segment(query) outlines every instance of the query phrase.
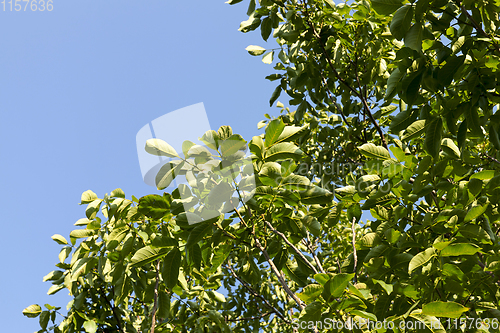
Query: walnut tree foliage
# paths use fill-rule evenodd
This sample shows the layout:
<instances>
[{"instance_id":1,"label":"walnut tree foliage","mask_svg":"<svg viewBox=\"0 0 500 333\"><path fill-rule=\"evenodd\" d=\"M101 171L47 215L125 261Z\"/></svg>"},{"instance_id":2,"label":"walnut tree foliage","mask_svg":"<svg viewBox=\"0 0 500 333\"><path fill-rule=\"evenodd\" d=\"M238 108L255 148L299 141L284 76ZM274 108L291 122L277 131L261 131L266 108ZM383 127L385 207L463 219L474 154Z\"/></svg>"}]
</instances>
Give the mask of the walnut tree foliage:
<instances>
[{"instance_id":1,"label":"walnut tree foliage","mask_svg":"<svg viewBox=\"0 0 500 333\"><path fill-rule=\"evenodd\" d=\"M498 332L500 286L500 210L500 118L498 114L500 71L500 0L367 0L336 3L331 0L249 0L246 19L238 29L243 32L259 31L263 40L273 40L272 49L251 45L246 50L274 67L267 79L277 83L269 104L274 105L281 96L291 107L278 103L282 115L260 122L266 133L246 141L227 126L200 135L204 146L185 141L182 154L160 140L147 141L147 152L174 158L157 173L158 190L166 188L179 174L188 180L173 191L128 200L119 188L101 198L89 190L82 195L86 215L69 235L69 242L61 235L52 236L62 247L56 269L43 278L52 283L49 295L66 289L73 298L64 311L49 305L32 305L23 310L27 317L38 317L42 332L337 332ZM327 327L328 320L351 324L347 327ZM393 323L378 329L365 320ZM229 0L231 6L243 0ZM204 219L207 212L216 217ZM251 160L245 163L248 149Z\"/></svg>"}]
</instances>

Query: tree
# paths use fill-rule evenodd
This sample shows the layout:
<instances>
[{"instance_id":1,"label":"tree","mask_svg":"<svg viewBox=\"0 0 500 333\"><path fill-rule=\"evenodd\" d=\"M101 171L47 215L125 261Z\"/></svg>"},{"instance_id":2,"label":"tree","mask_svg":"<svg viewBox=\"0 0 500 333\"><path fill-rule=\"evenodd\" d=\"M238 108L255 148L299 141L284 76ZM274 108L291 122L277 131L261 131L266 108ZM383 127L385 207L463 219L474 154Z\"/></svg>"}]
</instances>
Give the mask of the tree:
<instances>
[{"instance_id":1,"label":"tree","mask_svg":"<svg viewBox=\"0 0 500 333\"><path fill-rule=\"evenodd\" d=\"M86 216L75 224L82 227L70 233L70 243L60 234L52 237L63 246L56 269L43 278L53 284L48 294L67 288L73 298L61 323L56 325L57 307L32 305L23 311L27 317L39 317L42 332L149 332L312 331L345 332L498 332L500 285L499 223L500 175L499 104L499 0L365 0L336 4L330 0L250 0L247 20L240 24L242 33L259 29L264 40L274 37L278 48L270 50L252 44L246 50L274 67L275 72L266 78L279 83L269 102L273 106L282 93L288 94L290 107L278 102L282 115L260 122L266 133L247 142L226 126L203 134L204 147L186 141L181 155L165 142L151 139L145 147L149 153L176 158L159 171L156 184L160 190L181 174L189 181L171 193L155 194L128 200L119 188L100 199L91 191L84 192L81 203L87 205ZM247 147L251 153L251 163L244 157ZM233 5L243 0L229 0Z\"/></svg>"}]
</instances>

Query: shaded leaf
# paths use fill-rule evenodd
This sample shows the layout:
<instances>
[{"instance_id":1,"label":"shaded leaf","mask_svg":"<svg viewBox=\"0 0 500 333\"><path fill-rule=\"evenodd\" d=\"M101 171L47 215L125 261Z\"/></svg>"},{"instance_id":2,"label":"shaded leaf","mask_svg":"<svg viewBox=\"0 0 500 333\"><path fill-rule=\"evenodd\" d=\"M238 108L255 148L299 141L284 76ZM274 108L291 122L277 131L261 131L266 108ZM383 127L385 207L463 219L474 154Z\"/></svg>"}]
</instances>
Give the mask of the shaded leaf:
<instances>
[{"instance_id":1,"label":"shaded leaf","mask_svg":"<svg viewBox=\"0 0 500 333\"><path fill-rule=\"evenodd\" d=\"M181 253L178 248L174 248L167 254L163 261L162 275L164 283L169 290L172 290L177 283L178 282L180 266L181 262Z\"/></svg>"}]
</instances>

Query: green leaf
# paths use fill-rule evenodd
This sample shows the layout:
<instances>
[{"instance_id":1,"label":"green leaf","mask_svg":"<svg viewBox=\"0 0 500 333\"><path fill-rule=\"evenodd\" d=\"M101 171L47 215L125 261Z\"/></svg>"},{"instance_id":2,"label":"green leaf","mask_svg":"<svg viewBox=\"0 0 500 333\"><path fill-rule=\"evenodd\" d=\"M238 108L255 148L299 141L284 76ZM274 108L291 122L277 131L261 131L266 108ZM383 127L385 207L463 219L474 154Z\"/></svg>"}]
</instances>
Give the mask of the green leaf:
<instances>
[{"instance_id":1,"label":"green leaf","mask_svg":"<svg viewBox=\"0 0 500 333\"><path fill-rule=\"evenodd\" d=\"M468 127L474 135L483 137L481 136L483 135L479 117L477 107L470 107L465 113Z\"/></svg>"},{"instance_id":2,"label":"green leaf","mask_svg":"<svg viewBox=\"0 0 500 333\"><path fill-rule=\"evenodd\" d=\"M23 315L29 318L35 318L39 316L42 311L42 309L38 304L34 304L29 306L22 311Z\"/></svg>"},{"instance_id":3,"label":"green leaf","mask_svg":"<svg viewBox=\"0 0 500 333\"><path fill-rule=\"evenodd\" d=\"M416 5L415 12L415 18L418 23L422 18L423 16L426 12L429 5L430 0L418 0Z\"/></svg>"},{"instance_id":4,"label":"green leaf","mask_svg":"<svg viewBox=\"0 0 500 333\"><path fill-rule=\"evenodd\" d=\"M443 275L451 277L453 277L459 280L463 280L465 278L465 274L461 271L459 267L454 264L446 263L443 266Z\"/></svg>"},{"instance_id":5,"label":"green leaf","mask_svg":"<svg viewBox=\"0 0 500 333\"><path fill-rule=\"evenodd\" d=\"M124 227L115 228L108 236L106 248L111 251L117 247L125 237L129 231L131 229L127 226L122 226Z\"/></svg>"},{"instance_id":6,"label":"green leaf","mask_svg":"<svg viewBox=\"0 0 500 333\"><path fill-rule=\"evenodd\" d=\"M262 60L263 63L268 64L272 64L274 55L274 51L271 51L263 55Z\"/></svg>"},{"instance_id":7,"label":"green leaf","mask_svg":"<svg viewBox=\"0 0 500 333\"><path fill-rule=\"evenodd\" d=\"M163 248L174 247L178 246L178 242L176 239L172 238L165 234L161 235L162 234L156 234L156 237L151 240L151 247L154 248Z\"/></svg>"},{"instance_id":8,"label":"green leaf","mask_svg":"<svg viewBox=\"0 0 500 333\"><path fill-rule=\"evenodd\" d=\"M169 186L170 184L175 178L179 173L185 162L183 161L177 161L173 162L167 163L161 167L157 174L155 178L156 185L159 191Z\"/></svg>"},{"instance_id":9,"label":"green leaf","mask_svg":"<svg viewBox=\"0 0 500 333\"><path fill-rule=\"evenodd\" d=\"M190 232L187 241L186 245L188 248L192 246L202 240L204 236L212 230L212 223L206 222L198 224L194 229L193 228Z\"/></svg>"},{"instance_id":10,"label":"green leaf","mask_svg":"<svg viewBox=\"0 0 500 333\"><path fill-rule=\"evenodd\" d=\"M279 187L285 188L285 189L293 191L294 190L306 190L311 188L310 184L310 180L307 177L293 174L291 175L286 177L282 179L279 185ZM273 163L275 162L271 162L269 163Z\"/></svg>"},{"instance_id":11,"label":"green leaf","mask_svg":"<svg viewBox=\"0 0 500 333\"><path fill-rule=\"evenodd\" d=\"M163 217L170 212L171 198L169 194L165 194L162 196L155 194L151 195L147 195L140 198L139 203L138 212L148 217L155 219L159 219Z\"/></svg>"},{"instance_id":12,"label":"green leaf","mask_svg":"<svg viewBox=\"0 0 500 333\"><path fill-rule=\"evenodd\" d=\"M76 226L80 226L87 225L92 222L92 221L87 218L82 218L80 219L76 222L73 224Z\"/></svg>"},{"instance_id":13,"label":"green leaf","mask_svg":"<svg viewBox=\"0 0 500 333\"><path fill-rule=\"evenodd\" d=\"M114 190L110 193L110 197L123 198L125 198L125 194L123 190L120 188L118 188Z\"/></svg>"},{"instance_id":14,"label":"green leaf","mask_svg":"<svg viewBox=\"0 0 500 333\"><path fill-rule=\"evenodd\" d=\"M367 210L373 208L377 206L383 206L396 200L396 198L394 194L390 193L389 194L380 196L376 196L368 199L365 202L361 207L362 210Z\"/></svg>"},{"instance_id":15,"label":"green leaf","mask_svg":"<svg viewBox=\"0 0 500 333\"><path fill-rule=\"evenodd\" d=\"M90 190L86 190L88 191L83 192L81 196L81 204L88 204L97 199L98 199L97 195L92 191Z\"/></svg>"},{"instance_id":16,"label":"green leaf","mask_svg":"<svg viewBox=\"0 0 500 333\"><path fill-rule=\"evenodd\" d=\"M417 116L417 112L416 112L412 110L407 110L399 112L394 118L393 117L389 127L391 132L397 134L402 130L404 130L414 122Z\"/></svg>"},{"instance_id":17,"label":"green leaf","mask_svg":"<svg viewBox=\"0 0 500 333\"><path fill-rule=\"evenodd\" d=\"M175 150L174 148L164 141L160 139L150 139L146 141L145 151L153 155L170 157L173 158L179 158L179 156Z\"/></svg>"},{"instance_id":18,"label":"green leaf","mask_svg":"<svg viewBox=\"0 0 500 333\"><path fill-rule=\"evenodd\" d=\"M441 249L440 255L444 257L452 256L456 256L473 255L481 251L481 248L474 244L468 243L454 243L449 245L442 250Z\"/></svg>"},{"instance_id":19,"label":"green leaf","mask_svg":"<svg viewBox=\"0 0 500 333\"><path fill-rule=\"evenodd\" d=\"M487 180L492 179L495 175L495 171L493 170L482 170L482 171L475 173L472 175L471 175L470 179L474 179Z\"/></svg>"},{"instance_id":20,"label":"green leaf","mask_svg":"<svg viewBox=\"0 0 500 333\"><path fill-rule=\"evenodd\" d=\"M89 237L94 235L96 232L95 230L81 229L77 229L79 230L74 230L70 232L70 237L74 238L76 239Z\"/></svg>"},{"instance_id":21,"label":"green leaf","mask_svg":"<svg viewBox=\"0 0 500 333\"><path fill-rule=\"evenodd\" d=\"M66 239L61 235L58 234L54 234L51 238L59 244L63 245L67 245L68 243Z\"/></svg>"},{"instance_id":22,"label":"green leaf","mask_svg":"<svg viewBox=\"0 0 500 333\"><path fill-rule=\"evenodd\" d=\"M322 303L318 302L313 302L309 304L301 311L301 312L299 320L301 321L299 322L304 322L309 323L314 322L314 323L320 320L323 306ZM308 325L304 325L305 328Z\"/></svg>"},{"instance_id":23,"label":"green leaf","mask_svg":"<svg viewBox=\"0 0 500 333\"><path fill-rule=\"evenodd\" d=\"M441 142L441 147L443 150L444 151L450 155L456 157L456 158L460 158L460 151L458 147L455 144L452 139L447 138L443 138Z\"/></svg>"},{"instance_id":24,"label":"green leaf","mask_svg":"<svg viewBox=\"0 0 500 333\"><path fill-rule=\"evenodd\" d=\"M426 120L418 120L414 122L413 122L405 131L403 136L402 136L401 140L405 141L418 137L420 137L422 133L423 133L426 126Z\"/></svg>"},{"instance_id":25,"label":"green leaf","mask_svg":"<svg viewBox=\"0 0 500 333\"><path fill-rule=\"evenodd\" d=\"M446 64L438 71L437 79L443 86L447 86L451 84L453 77L460 67L461 67L465 60L465 54L460 56L451 56L446 60Z\"/></svg>"},{"instance_id":26,"label":"green leaf","mask_svg":"<svg viewBox=\"0 0 500 333\"><path fill-rule=\"evenodd\" d=\"M336 275L329 281L331 281L330 290L331 296L336 298L341 296L346 289L349 283L353 278L355 274L353 273L349 274L345 273L341 273Z\"/></svg>"},{"instance_id":27,"label":"green leaf","mask_svg":"<svg viewBox=\"0 0 500 333\"><path fill-rule=\"evenodd\" d=\"M369 158L373 158L382 160L386 160L391 158L390 154L388 150L381 146L377 146L372 143L366 143L359 147L358 148L363 155Z\"/></svg>"},{"instance_id":28,"label":"green leaf","mask_svg":"<svg viewBox=\"0 0 500 333\"><path fill-rule=\"evenodd\" d=\"M263 40L267 41L272 31L272 19L271 21L270 17L266 17L266 18L262 20L261 27L261 35L263 39Z\"/></svg>"},{"instance_id":29,"label":"green leaf","mask_svg":"<svg viewBox=\"0 0 500 333\"><path fill-rule=\"evenodd\" d=\"M306 215L302 220L302 222L312 234L316 237L320 237L321 235L321 226L319 222L315 217L308 215Z\"/></svg>"},{"instance_id":30,"label":"green leaf","mask_svg":"<svg viewBox=\"0 0 500 333\"><path fill-rule=\"evenodd\" d=\"M264 138L265 147L269 147L271 146L278 141L278 139L285 128L285 125L281 119L274 119L267 126Z\"/></svg>"},{"instance_id":31,"label":"green leaf","mask_svg":"<svg viewBox=\"0 0 500 333\"><path fill-rule=\"evenodd\" d=\"M308 125L305 125L301 127L293 126L286 126L275 142L293 141L304 135L308 128Z\"/></svg>"},{"instance_id":32,"label":"green leaf","mask_svg":"<svg viewBox=\"0 0 500 333\"><path fill-rule=\"evenodd\" d=\"M422 47L423 29L422 25L418 23L414 24L413 24L404 37L404 42L405 46L410 48L416 51L420 51Z\"/></svg>"},{"instance_id":33,"label":"green leaf","mask_svg":"<svg viewBox=\"0 0 500 333\"><path fill-rule=\"evenodd\" d=\"M153 248L149 246L145 246L136 252L131 259L130 264L137 267L142 266L153 261L161 258L169 252L169 248Z\"/></svg>"},{"instance_id":34,"label":"green leaf","mask_svg":"<svg viewBox=\"0 0 500 333\"><path fill-rule=\"evenodd\" d=\"M219 139L218 133L213 130L210 130L203 134L203 135L200 139L205 145L211 149L216 150L218 149ZM194 146L196 145L192 145L188 142L187 144L186 141L183 143L183 151L184 151L190 152L188 151ZM185 142L187 146L184 146L184 144ZM186 156L186 152L184 153Z\"/></svg>"},{"instance_id":35,"label":"green leaf","mask_svg":"<svg viewBox=\"0 0 500 333\"><path fill-rule=\"evenodd\" d=\"M489 205L485 204L483 205L477 205L470 208L467 213L465 217L464 221L467 222L471 221L477 218L483 214L486 210L488 206Z\"/></svg>"},{"instance_id":36,"label":"green leaf","mask_svg":"<svg viewBox=\"0 0 500 333\"><path fill-rule=\"evenodd\" d=\"M424 304L422 310L422 314L430 316L450 318L458 318L465 312L470 309L458 303L452 302L448 302L436 301L426 304Z\"/></svg>"},{"instance_id":37,"label":"green leaf","mask_svg":"<svg viewBox=\"0 0 500 333\"><path fill-rule=\"evenodd\" d=\"M250 45L245 49L249 52L248 53L254 56L262 55L266 50L266 49L259 46L254 45Z\"/></svg>"},{"instance_id":38,"label":"green leaf","mask_svg":"<svg viewBox=\"0 0 500 333\"><path fill-rule=\"evenodd\" d=\"M332 202L333 198L333 194L327 190L323 188L317 186L313 186L307 190L303 191L300 192L301 200L302 203L307 204L328 204Z\"/></svg>"},{"instance_id":39,"label":"green leaf","mask_svg":"<svg viewBox=\"0 0 500 333\"><path fill-rule=\"evenodd\" d=\"M282 86L280 85L278 85L275 89L271 97L269 103L271 107L280 95L282 91Z\"/></svg>"},{"instance_id":40,"label":"green leaf","mask_svg":"<svg viewBox=\"0 0 500 333\"><path fill-rule=\"evenodd\" d=\"M98 327L95 321L93 320L86 320L83 324L83 326L86 332L89 333L94 333L97 331Z\"/></svg>"},{"instance_id":41,"label":"green leaf","mask_svg":"<svg viewBox=\"0 0 500 333\"><path fill-rule=\"evenodd\" d=\"M216 291L213 290L209 292L209 294L213 300L214 300L219 303L225 303L226 301L226 299L224 295Z\"/></svg>"},{"instance_id":42,"label":"green leaf","mask_svg":"<svg viewBox=\"0 0 500 333\"><path fill-rule=\"evenodd\" d=\"M387 293L389 296L393 291L393 287L395 287L391 284L387 284L385 281L373 279L373 282L379 284Z\"/></svg>"},{"instance_id":43,"label":"green leaf","mask_svg":"<svg viewBox=\"0 0 500 333\"><path fill-rule=\"evenodd\" d=\"M53 281L57 280L63 276L63 272L58 270L56 270L51 272L45 276L44 275L43 282L49 281Z\"/></svg>"},{"instance_id":44,"label":"green leaf","mask_svg":"<svg viewBox=\"0 0 500 333\"><path fill-rule=\"evenodd\" d=\"M387 85L385 98L387 99L392 96L396 92L396 88L399 82L405 75L405 73L399 70L401 69L397 68L391 73L391 74L388 80L387 81Z\"/></svg>"},{"instance_id":45,"label":"green leaf","mask_svg":"<svg viewBox=\"0 0 500 333\"><path fill-rule=\"evenodd\" d=\"M414 256L410 261L408 268L408 271L410 275L415 269L425 264L435 256L435 251L433 247L430 247Z\"/></svg>"},{"instance_id":46,"label":"green leaf","mask_svg":"<svg viewBox=\"0 0 500 333\"><path fill-rule=\"evenodd\" d=\"M65 288L64 284L60 284L62 285L55 285L51 286L47 292L47 295L51 295L55 294L59 291Z\"/></svg>"},{"instance_id":47,"label":"green leaf","mask_svg":"<svg viewBox=\"0 0 500 333\"><path fill-rule=\"evenodd\" d=\"M320 296L323 291L324 287L318 284L311 284L304 287L304 288L302 292L297 295L300 299L307 303L308 303L315 300L316 298Z\"/></svg>"},{"instance_id":48,"label":"green leaf","mask_svg":"<svg viewBox=\"0 0 500 333\"><path fill-rule=\"evenodd\" d=\"M164 283L169 290L171 290L174 288L178 281L181 262L181 253L178 248L174 248L167 254L163 261L162 275Z\"/></svg>"},{"instance_id":49,"label":"green leaf","mask_svg":"<svg viewBox=\"0 0 500 333\"><path fill-rule=\"evenodd\" d=\"M50 318L50 312L48 311L42 311L42 312L40 315L39 321L40 327L44 330L48 329L47 328L48 323Z\"/></svg>"},{"instance_id":50,"label":"green leaf","mask_svg":"<svg viewBox=\"0 0 500 333\"><path fill-rule=\"evenodd\" d=\"M224 140L220 146L221 150L221 154L226 157L231 155L237 152L243 148L246 147L246 142L241 135L232 135L232 136L225 140Z\"/></svg>"},{"instance_id":51,"label":"green leaf","mask_svg":"<svg viewBox=\"0 0 500 333\"><path fill-rule=\"evenodd\" d=\"M287 142L282 142L274 145L266 150L264 159L267 161L274 161L286 159L290 158L296 160L297 160L304 154L295 144Z\"/></svg>"},{"instance_id":52,"label":"green leaf","mask_svg":"<svg viewBox=\"0 0 500 333\"><path fill-rule=\"evenodd\" d=\"M371 4L373 8L378 14L383 15L389 15L400 8L403 4L403 0L371 0Z\"/></svg>"},{"instance_id":53,"label":"green leaf","mask_svg":"<svg viewBox=\"0 0 500 333\"><path fill-rule=\"evenodd\" d=\"M406 5L399 8L394 15L391 22L390 27L391 34L397 39L400 40L403 38L410 27L413 16L413 7L409 5Z\"/></svg>"},{"instance_id":54,"label":"green leaf","mask_svg":"<svg viewBox=\"0 0 500 333\"><path fill-rule=\"evenodd\" d=\"M441 141L442 129L443 123L440 117L435 120L431 122L427 128L424 143L424 147L427 153L433 157L436 158L439 153L441 145Z\"/></svg>"},{"instance_id":55,"label":"green leaf","mask_svg":"<svg viewBox=\"0 0 500 333\"><path fill-rule=\"evenodd\" d=\"M352 310L354 311L350 311L351 315L359 316L359 317L368 319L373 322L377 322L377 318L374 314L359 310Z\"/></svg>"},{"instance_id":56,"label":"green leaf","mask_svg":"<svg viewBox=\"0 0 500 333\"><path fill-rule=\"evenodd\" d=\"M446 333L446 331L441 323L438 318L435 317L422 314L417 312L422 310L416 310L410 314L410 317L414 318L418 320L423 323L427 327L430 332L435 333Z\"/></svg>"}]
</instances>

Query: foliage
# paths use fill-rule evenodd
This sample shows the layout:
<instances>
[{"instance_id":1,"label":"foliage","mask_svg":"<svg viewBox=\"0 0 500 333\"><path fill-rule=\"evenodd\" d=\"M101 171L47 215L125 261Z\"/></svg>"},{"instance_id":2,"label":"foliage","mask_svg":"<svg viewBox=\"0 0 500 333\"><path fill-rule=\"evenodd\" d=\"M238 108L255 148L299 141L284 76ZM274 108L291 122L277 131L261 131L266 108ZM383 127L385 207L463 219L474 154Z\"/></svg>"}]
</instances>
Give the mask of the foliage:
<instances>
[{"instance_id":1,"label":"foliage","mask_svg":"<svg viewBox=\"0 0 500 333\"><path fill-rule=\"evenodd\" d=\"M148 141L147 152L176 158L158 172L157 187L163 190L175 177L185 176L188 182L170 193L128 200L119 188L100 200L91 190L81 195L87 217L75 223L82 227L70 233L70 243L60 234L52 238L63 246L57 268L43 279L53 283L49 295L67 287L73 298L61 323L56 325L56 307L32 305L23 311L27 317L39 317L42 331L66 332L97 331L144 332L317 331L340 332L348 329L325 326L329 321L362 323L361 319L391 323L393 328L378 330L366 322L353 329L358 332L498 332L500 281L499 225L500 173L500 119L497 113L500 58L498 0L371 0L336 4L330 0L249 0L248 19L240 24L242 33L260 29L263 40L276 39L276 50L252 45L247 50L275 68L267 79L280 82L271 97L271 106L285 92L294 111L278 102L282 115L260 122L266 133L248 142L252 163L244 156L248 144L226 126L202 136L205 147L186 142L180 155L162 140ZM96 216L100 209L105 219ZM243 0L229 0L232 5Z\"/></svg>"}]
</instances>

